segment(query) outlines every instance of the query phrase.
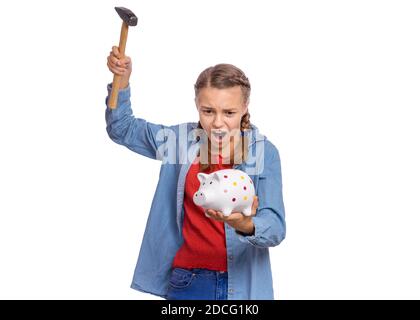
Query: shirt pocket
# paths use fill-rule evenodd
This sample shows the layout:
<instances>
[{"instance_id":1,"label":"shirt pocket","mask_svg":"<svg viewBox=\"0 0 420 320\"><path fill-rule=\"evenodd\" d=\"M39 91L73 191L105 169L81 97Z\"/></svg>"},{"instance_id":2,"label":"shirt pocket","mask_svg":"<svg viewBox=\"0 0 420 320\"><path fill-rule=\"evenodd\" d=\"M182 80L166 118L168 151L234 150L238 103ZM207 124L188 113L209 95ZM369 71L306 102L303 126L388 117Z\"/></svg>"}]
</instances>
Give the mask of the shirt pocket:
<instances>
[{"instance_id":1,"label":"shirt pocket","mask_svg":"<svg viewBox=\"0 0 420 320\"><path fill-rule=\"evenodd\" d=\"M172 272L170 277L169 284L174 288L179 288L177 289L185 288L191 285L191 283L195 275L192 271L186 269L178 268L174 268Z\"/></svg>"}]
</instances>

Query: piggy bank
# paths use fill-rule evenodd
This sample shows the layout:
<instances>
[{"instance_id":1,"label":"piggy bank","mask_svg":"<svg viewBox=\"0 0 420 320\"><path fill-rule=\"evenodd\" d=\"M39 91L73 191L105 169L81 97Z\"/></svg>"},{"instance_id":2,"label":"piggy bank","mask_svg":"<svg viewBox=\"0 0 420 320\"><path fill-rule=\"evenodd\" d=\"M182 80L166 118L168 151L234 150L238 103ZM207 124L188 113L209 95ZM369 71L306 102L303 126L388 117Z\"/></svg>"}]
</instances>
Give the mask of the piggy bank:
<instances>
[{"instance_id":1,"label":"piggy bank","mask_svg":"<svg viewBox=\"0 0 420 320\"><path fill-rule=\"evenodd\" d=\"M200 182L200 187L193 197L193 202L198 206L200 206L206 209L211 209L222 212L226 216L230 215L233 212L241 212L247 216L251 215L253 201L255 193L253 182L249 176L243 171L235 169L227 169L216 171L210 174L200 173L197 176Z\"/></svg>"}]
</instances>

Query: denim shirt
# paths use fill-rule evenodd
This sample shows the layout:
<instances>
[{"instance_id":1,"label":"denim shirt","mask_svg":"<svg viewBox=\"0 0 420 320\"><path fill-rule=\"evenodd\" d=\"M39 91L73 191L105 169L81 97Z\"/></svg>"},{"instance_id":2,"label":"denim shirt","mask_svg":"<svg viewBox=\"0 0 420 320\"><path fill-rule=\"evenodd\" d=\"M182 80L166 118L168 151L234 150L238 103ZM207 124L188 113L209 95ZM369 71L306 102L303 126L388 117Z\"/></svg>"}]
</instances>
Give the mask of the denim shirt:
<instances>
[{"instance_id":1,"label":"denim shirt","mask_svg":"<svg viewBox=\"0 0 420 320\"><path fill-rule=\"evenodd\" d=\"M171 126L154 124L133 116L130 99L130 86L119 91L117 109L106 108L106 127L109 137L115 142L124 146L137 153L150 158L162 161L158 182L148 218L132 282L131 288L165 298L168 289L172 263L176 253L183 243L182 229L184 212L183 203L186 176L203 140L194 135L198 123L187 123ZM253 181L256 193L259 199L259 206L253 220L255 227L254 235L248 236L238 233L225 222L225 228L228 274L228 300L263 299L274 299L269 247L277 246L285 238L285 216L282 192L282 183L280 157L276 147L264 136L259 134L257 127L252 126L252 130L248 130L248 159L253 159L233 167L247 173ZM172 154L174 161L167 161L168 155L175 145L176 152ZM108 85L108 96L112 86Z\"/></svg>"}]
</instances>

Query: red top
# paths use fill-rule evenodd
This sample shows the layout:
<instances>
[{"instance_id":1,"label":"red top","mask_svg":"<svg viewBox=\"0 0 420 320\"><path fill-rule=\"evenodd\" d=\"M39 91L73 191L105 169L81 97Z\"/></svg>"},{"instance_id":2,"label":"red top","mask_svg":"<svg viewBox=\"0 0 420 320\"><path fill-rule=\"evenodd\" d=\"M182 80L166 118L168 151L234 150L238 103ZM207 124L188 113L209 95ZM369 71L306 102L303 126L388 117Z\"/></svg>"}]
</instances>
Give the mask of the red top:
<instances>
[{"instance_id":1,"label":"red top","mask_svg":"<svg viewBox=\"0 0 420 320\"><path fill-rule=\"evenodd\" d=\"M218 271L227 271L227 259L224 223L220 221L216 221L205 216L204 209L194 204L193 199L194 193L199 189L200 185L197 175L200 171L198 162L199 158L197 157L191 166L187 174L186 178L184 198L184 215L183 232L184 242L174 258L173 267L189 269L196 268L201 268ZM221 164L221 157L219 154L219 164L212 165L207 169L202 172L208 174L219 170L232 168L232 164Z\"/></svg>"}]
</instances>

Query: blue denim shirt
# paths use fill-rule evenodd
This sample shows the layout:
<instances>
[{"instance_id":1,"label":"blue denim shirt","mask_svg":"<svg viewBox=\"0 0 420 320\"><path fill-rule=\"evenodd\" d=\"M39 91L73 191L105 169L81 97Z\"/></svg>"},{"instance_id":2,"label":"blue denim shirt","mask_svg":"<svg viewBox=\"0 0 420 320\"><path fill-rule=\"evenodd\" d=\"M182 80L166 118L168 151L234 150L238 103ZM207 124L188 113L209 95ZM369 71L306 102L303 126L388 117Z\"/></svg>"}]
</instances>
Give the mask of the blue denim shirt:
<instances>
[{"instance_id":1,"label":"blue denim shirt","mask_svg":"<svg viewBox=\"0 0 420 320\"><path fill-rule=\"evenodd\" d=\"M167 292L172 263L176 253L183 242L182 230L184 210L183 205L186 175L199 149L202 139L194 135L198 123L186 123L173 126L154 124L133 116L130 99L130 86L119 91L118 107L112 110L106 107L106 120L108 136L115 142L125 146L131 150L144 156L162 161L158 183L152 203L131 287L137 290L159 296L165 297ZM285 216L282 192L282 183L280 157L276 147L264 136L259 134L257 127L253 126L247 134L249 138L248 152L250 161L234 166L234 168L247 172L253 181L259 201L259 206L253 220L256 232L251 236L245 236L238 233L226 223L225 227L228 274L228 300L251 299L274 299L269 247L277 246L285 237ZM173 154L175 161L167 161L166 155L174 145L177 151ZM108 95L112 86L108 85ZM181 139L187 136L192 139Z\"/></svg>"}]
</instances>

